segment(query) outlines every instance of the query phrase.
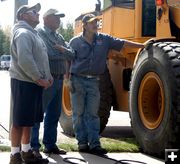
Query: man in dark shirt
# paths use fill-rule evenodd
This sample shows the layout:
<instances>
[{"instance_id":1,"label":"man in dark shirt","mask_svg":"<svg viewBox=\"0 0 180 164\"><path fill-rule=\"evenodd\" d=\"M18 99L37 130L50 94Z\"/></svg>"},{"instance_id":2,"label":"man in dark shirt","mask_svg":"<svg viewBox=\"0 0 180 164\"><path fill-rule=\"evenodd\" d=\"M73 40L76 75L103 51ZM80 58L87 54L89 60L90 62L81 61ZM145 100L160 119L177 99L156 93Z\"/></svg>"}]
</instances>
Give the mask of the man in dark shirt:
<instances>
[{"instance_id":1,"label":"man in dark shirt","mask_svg":"<svg viewBox=\"0 0 180 164\"><path fill-rule=\"evenodd\" d=\"M70 70L71 76L71 93L73 113L73 125L75 133L76 138L78 141L78 147L80 152L89 152L95 154L102 155L107 153L107 151L101 147L99 139L100 121L98 116L98 112L100 100L99 85L99 75L105 71L106 63L107 56L110 49L120 51L123 47L144 48L143 44L132 42L111 37L111 36L100 33L97 33L97 19L93 14L88 14L83 17L83 34L79 36L75 37L71 40L70 45L74 50L76 55L74 60L72 62Z\"/></svg>"},{"instance_id":2,"label":"man in dark shirt","mask_svg":"<svg viewBox=\"0 0 180 164\"><path fill-rule=\"evenodd\" d=\"M59 13L56 9L50 9L44 13L43 18L44 22L44 26L42 27L37 28L38 33L45 43L47 48L50 68L50 71L53 77L54 81L53 85L43 92L43 106L45 114L44 121L44 128L43 143L45 146L44 153L62 154L66 154L67 153L63 150L58 148L56 144L57 138L57 127L61 111L61 103L62 91L63 77L65 73L66 69L66 61L71 59L74 58L74 52L71 48L67 46L63 37L58 33L55 31L59 28L60 22L60 18L64 17L65 15L63 13ZM38 122L33 128L32 130L31 141L31 145L33 149L33 151L36 156L41 158L41 154L39 152L40 145L39 140L39 128L40 126Z\"/></svg>"}]
</instances>

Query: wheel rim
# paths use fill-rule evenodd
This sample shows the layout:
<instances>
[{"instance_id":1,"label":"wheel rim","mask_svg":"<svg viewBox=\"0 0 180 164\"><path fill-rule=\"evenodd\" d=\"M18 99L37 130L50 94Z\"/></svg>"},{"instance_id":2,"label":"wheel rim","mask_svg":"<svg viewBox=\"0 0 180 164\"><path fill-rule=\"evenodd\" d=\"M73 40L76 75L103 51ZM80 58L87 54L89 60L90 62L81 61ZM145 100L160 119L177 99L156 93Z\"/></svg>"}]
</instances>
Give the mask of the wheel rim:
<instances>
[{"instance_id":1,"label":"wheel rim","mask_svg":"<svg viewBox=\"0 0 180 164\"><path fill-rule=\"evenodd\" d=\"M69 89L67 85L63 84L62 100L62 105L64 112L67 116L71 116L72 115L72 111L70 97L70 93Z\"/></svg>"},{"instance_id":2,"label":"wheel rim","mask_svg":"<svg viewBox=\"0 0 180 164\"><path fill-rule=\"evenodd\" d=\"M157 74L153 72L150 72L146 74L142 80L141 83L138 96L138 108L140 116L141 119L145 127L149 129L156 129L160 124L163 119L164 113L164 104L165 100L164 93L163 85L161 80Z\"/></svg>"}]
</instances>

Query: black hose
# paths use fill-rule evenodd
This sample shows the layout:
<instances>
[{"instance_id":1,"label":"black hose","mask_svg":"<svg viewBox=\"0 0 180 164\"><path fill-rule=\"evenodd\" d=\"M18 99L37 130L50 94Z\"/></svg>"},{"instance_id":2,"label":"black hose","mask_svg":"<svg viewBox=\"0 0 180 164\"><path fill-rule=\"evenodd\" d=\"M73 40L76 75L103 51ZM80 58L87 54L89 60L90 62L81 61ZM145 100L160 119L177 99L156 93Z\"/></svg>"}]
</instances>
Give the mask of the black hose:
<instances>
[{"instance_id":1,"label":"black hose","mask_svg":"<svg viewBox=\"0 0 180 164\"><path fill-rule=\"evenodd\" d=\"M130 160L122 159L124 160L118 160L111 158L106 155L101 155L103 156L96 155L98 156L102 158L103 158L114 161L115 163L113 164L130 164L134 163L143 164L148 164L140 161L132 160ZM63 159L63 161L71 164L79 164L79 162L85 162L83 163L88 164L88 161L85 160L80 158L72 157L67 157ZM76 163L77 162L72 162L70 161L74 159L80 161Z\"/></svg>"},{"instance_id":2,"label":"black hose","mask_svg":"<svg viewBox=\"0 0 180 164\"><path fill-rule=\"evenodd\" d=\"M1 123L0 125L8 134L9 132Z\"/></svg>"},{"instance_id":3,"label":"black hose","mask_svg":"<svg viewBox=\"0 0 180 164\"><path fill-rule=\"evenodd\" d=\"M89 163L85 160L80 158L72 157L67 157L63 159L63 161L71 164L79 164L80 161L82 164L82 162L86 164L87 164ZM71 160L77 160L78 162L71 162Z\"/></svg>"},{"instance_id":4,"label":"black hose","mask_svg":"<svg viewBox=\"0 0 180 164\"><path fill-rule=\"evenodd\" d=\"M114 164L131 164L129 162L142 164L146 164L148 163L140 162L142 161L130 160L118 160L120 161L116 160L118 161Z\"/></svg>"},{"instance_id":5,"label":"black hose","mask_svg":"<svg viewBox=\"0 0 180 164\"><path fill-rule=\"evenodd\" d=\"M110 160L115 161L115 164L132 164L128 162L130 162L142 164L148 164L140 161L132 160L121 159L123 160L118 160L111 158L106 155L99 156L99 155L97 156Z\"/></svg>"}]
</instances>

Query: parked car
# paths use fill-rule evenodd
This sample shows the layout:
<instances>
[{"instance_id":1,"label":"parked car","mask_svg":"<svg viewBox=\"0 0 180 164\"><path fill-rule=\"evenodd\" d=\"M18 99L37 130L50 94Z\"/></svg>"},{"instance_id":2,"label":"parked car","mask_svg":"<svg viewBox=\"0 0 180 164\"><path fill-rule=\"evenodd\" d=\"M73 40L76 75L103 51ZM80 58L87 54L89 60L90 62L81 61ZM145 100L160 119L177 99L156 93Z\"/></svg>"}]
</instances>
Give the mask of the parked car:
<instances>
[{"instance_id":1,"label":"parked car","mask_svg":"<svg viewBox=\"0 0 180 164\"><path fill-rule=\"evenodd\" d=\"M2 55L0 58L0 68L3 70L8 70L10 66L11 55Z\"/></svg>"}]
</instances>

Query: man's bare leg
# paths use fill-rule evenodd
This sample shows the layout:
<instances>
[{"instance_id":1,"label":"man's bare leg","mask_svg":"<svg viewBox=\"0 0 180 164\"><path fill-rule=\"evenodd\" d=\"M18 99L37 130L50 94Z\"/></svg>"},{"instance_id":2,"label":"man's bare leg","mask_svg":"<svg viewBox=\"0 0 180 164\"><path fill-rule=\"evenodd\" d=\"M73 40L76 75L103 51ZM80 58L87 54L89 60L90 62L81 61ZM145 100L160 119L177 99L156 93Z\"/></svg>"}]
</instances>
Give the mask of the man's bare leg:
<instances>
[{"instance_id":1,"label":"man's bare leg","mask_svg":"<svg viewBox=\"0 0 180 164\"><path fill-rule=\"evenodd\" d=\"M16 126L12 125L11 130L11 135L10 133L11 137L11 154L13 155L21 151L20 150L22 135L23 127Z\"/></svg>"},{"instance_id":2,"label":"man's bare leg","mask_svg":"<svg viewBox=\"0 0 180 164\"><path fill-rule=\"evenodd\" d=\"M31 127L23 127L22 136L22 138L21 143L24 144L29 144L30 143L31 131Z\"/></svg>"},{"instance_id":3,"label":"man's bare leg","mask_svg":"<svg viewBox=\"0 0 180 164\"><path fill-rule=\"evenodd\" d=\"M22 151L24 152L28 152L31 148L30 143L31 131L31 127L23 127L22 136L21 145L22 143Z\"/></svg>"}]
</instances>

